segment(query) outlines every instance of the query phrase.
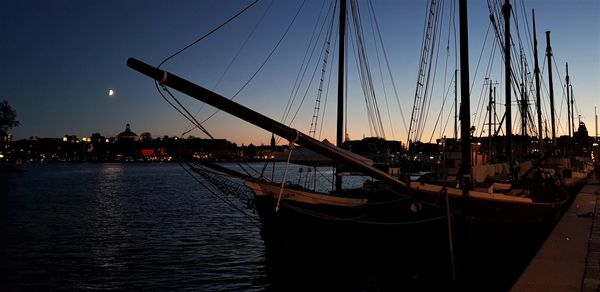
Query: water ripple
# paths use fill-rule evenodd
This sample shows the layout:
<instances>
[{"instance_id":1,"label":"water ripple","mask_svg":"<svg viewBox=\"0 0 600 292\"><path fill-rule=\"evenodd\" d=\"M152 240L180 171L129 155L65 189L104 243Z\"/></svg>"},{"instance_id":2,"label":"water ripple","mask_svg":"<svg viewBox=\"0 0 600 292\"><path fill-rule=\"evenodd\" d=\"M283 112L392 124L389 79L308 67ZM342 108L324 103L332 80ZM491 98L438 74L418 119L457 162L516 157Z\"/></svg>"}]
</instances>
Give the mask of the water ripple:
<instances>
[{"instance_id":1,"label":"water ripple","mask_svg":"<svg viewBox=\"0 0 600 292\"><path fill-rule=\"evenodd\" d=\"M91 290L160 289L223 291L257 291L266 289L264 248L256 226L205 192L176 165L168 164L54 164L50 165L29 165L25 175L9 175L0 181L3 194L0 199L0 231L3 236L0 246L0 286L9 290L51 290L56 289Z\"/></svg>"}]
</instances>

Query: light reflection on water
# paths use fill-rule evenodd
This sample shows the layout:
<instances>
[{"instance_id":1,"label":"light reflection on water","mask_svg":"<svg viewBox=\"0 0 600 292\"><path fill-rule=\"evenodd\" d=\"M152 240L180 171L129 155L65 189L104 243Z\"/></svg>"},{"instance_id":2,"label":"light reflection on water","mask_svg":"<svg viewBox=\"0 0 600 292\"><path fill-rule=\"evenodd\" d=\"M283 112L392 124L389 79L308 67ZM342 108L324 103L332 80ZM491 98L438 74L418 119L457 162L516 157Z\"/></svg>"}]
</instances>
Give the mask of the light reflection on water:
<instances>
[{"instance_id":1,"label":"light reflection on water","mask_svg":"<svg viewBox=\"0 0 600 292\"><path fill-rule=\"evenodd\" d=\"M211 290L263 290L266 285L264 266L264 247L257 227L246 218L209 195L176 164L48 164L44 165L27 165L25 174L4 174L0 179L0 231L3 238L0 242L0 287L12 289L119 289L142 288Z\"/></svg>"}]
</instances>

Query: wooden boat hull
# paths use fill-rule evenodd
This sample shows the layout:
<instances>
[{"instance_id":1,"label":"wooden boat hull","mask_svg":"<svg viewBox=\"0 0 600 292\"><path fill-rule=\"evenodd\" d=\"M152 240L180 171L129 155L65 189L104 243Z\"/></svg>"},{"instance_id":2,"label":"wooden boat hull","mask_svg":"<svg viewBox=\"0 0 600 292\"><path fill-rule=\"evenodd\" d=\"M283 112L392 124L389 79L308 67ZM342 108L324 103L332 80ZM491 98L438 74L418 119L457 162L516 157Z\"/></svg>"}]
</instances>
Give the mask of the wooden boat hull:
<instances>
[{"instance_id":1,"label":"wooden boat hull","mask_svg":"<svg viewBox=\"0 0 600 292\"><path fill-rule=\"evenodd\" d=\"M349 233L359 236L369 233L373 236L373 230L391 232L396 232L438 225L447 227L444 191L447 192L451 216L466 222L495 225L523 225L554 224L560 216L562 208L567 200L551 203L543 203L535 202L528 198L500 194L470 191L468 197L463 197L462 190L435 185L412 182L410 190L410 197L381 186L371 188L367 187L355 190L351 193L341 196L304 190L284 189L279 198L281 186L273 183L249 181L245 184L253 191L256 209L266 231L277 231L295 229L306 230L329 229L338 236L351 229Z\"/></svg>"},{"instance_id":2,"label":"wooden boat hull","mask_svg":"<svg viewBox=\"0 0 600 292\"><path fill-rule=\"evenodd\" d=\"M308 191L284 190L278 210L275 208L280 189L279 185L260 182L246 182L255 194L255 206L263 226L262 234L267 251L277 258L294 267L302 266L327 272L342 271L345 279L358 267L392 265L399 274L389 275L385 272L379 272L394 279L406 275L407 290L412 290L411 285L422 287L445 287L451 282L448 220L445 209L445 198L434 185L411 186L412 198L398 200L402 195L389 190L372 193L368 187L355 192L363 193L349 207L346 201L332 204L325 201L315 202L320 196L335 197L329 194L317 194ZM468 200L454 190L448 190L451 213L451 229L457 263L456 269L470 280L460 285L480 287L484 284L500 285L518 277L519 267L525 267L530 258L554 225L560 213L560 205L546 204L536 204L525 198L505 198L495 194L481 194L473 192ZM335 263L333 268L311 266L317 260L324 265ZM288 191L293 196L285 196ZM311 199L301 199L305 195Z\"/></svg>"},{"instance_id":3,"label":"wooden boat hull","mask_svg":"<svg viewBox=\"0 0 600 292\"><path fill-rule=\"evenodd\" d=\"M245 182L247 186L254 192L254 203L263 227L263 236L267 239L274 237L291 237L295 240L303 240L310 237L320 241L341 242L352 241L356 242L366 238L379 242L388 241L398 237L422 237L433 228L445 230L447 225L445 210L432 206L424 207L413 200L401 197L389 191L367 187L351 191L355 194L345 193L344 197L329 194L298 190L285 189L279 202L279 209L276 209L280 186L275 184L263 182ZM444 232L436 232L444 236Z\"/></svg>"}]
</instances>

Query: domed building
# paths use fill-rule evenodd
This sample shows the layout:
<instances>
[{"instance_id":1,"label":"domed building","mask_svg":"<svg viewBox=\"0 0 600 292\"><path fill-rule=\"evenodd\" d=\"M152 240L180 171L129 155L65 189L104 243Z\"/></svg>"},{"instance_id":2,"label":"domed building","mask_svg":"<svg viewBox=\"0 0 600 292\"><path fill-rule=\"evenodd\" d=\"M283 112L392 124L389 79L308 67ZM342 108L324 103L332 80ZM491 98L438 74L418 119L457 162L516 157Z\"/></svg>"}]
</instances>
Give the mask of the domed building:
<instances>
[{"instance_id":1,"label":"domed building","mask_svg":"<svg viewBox=\"0 0 600 292\"><path fill-rule=\"evenodd\" d=\"M127 122L125 131L122 132L117 135L116 140L117 141L139 141L140 139L140 137L138 135L131 131L129 122L128 124Z\"/></svg>"}]
</instances>

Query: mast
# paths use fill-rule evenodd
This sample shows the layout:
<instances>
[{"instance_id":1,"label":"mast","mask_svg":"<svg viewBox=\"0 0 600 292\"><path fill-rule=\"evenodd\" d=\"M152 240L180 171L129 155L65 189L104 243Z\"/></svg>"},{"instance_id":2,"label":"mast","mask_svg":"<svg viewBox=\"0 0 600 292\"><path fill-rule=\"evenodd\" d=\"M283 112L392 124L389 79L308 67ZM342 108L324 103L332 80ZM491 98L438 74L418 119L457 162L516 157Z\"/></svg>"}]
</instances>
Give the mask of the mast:
<instances>
[{"instance_id":1,"label":"mast","mask_svg":"<svg viewBox=\"0 0 600 292\"><path fill-rule=\"evenodd\" d=\"M454 79L455 77L454 90L454 101L455 105L454 110L454 137L457 141L458 137L458 110L457 112L458 105L458 101L457 96L458 94L457 89L457 85L458 79L457 81L458 76L457 75L458 71L459 70L455 69L455 74Z\"/></svg>"},{"instance_id":2,"label":"mast","mask_svg":"<svg viewBox=\"0 0 600 292\"><path fill-rule=\"evenodd\" d=\"M520 104L521 110L520 109L521 115L521 131L523 146L522 153L527 153L528 142L526 138L527 132L527 123L528 105L526 87L527 79L527 75L524 57L524 52L521 48L520 53L520 59L522 72L520 88L521 88L520 96L521 96Z\"/></svg>"},{"instance_id":3,"label":"mast","mask_svg":"<svg viewBox=\"0 0 600 292\"><path fill-rule=\"evenodd\" d=\"M466 178L470 176L471 164L471 160L470 121L470 103L469 80L468 37L467 0L459 0L459 10L460 48L460 60L461 82L461 108L460 112L461 128L461 142L462 156L460 174L460 182L461 180L464 196L468 195L468 189L470 186L470 181Z\"/></svg>"},{"instance_id":4,"label":"mast","mask_svg":"<svg viewBox=\"0 0 600 292\"><path fill-rule=\"evenodd\" d=\"M340 0L339 31L339 48L338 71L338 91L337 114L337 118L336 147L342 147L344 134L343 132L344 128L343 124L344 120L344 79L345 47L346 11L346 0ZM341 172L340 167L336 168L336 172L335 189L338 193L342 188L342 177L338 174Z\"/></svg>"},{"instance_id":5,"label":"mast","mask_svg":"<svg viewBox=\"0 0 600 292\"><path fill-rule=\"evenodd\" d=\"M597 141L598 138L598 116L596 112L596 105L595 107L595 133L595 137Z\"/></svg>"},{"instance_id":6,"label":"mast","mask_svg":"<svg viewBox=\"0 0 600 292\"><path fill-rule=\"evenodd\" d=\"M556 143L555 114L554 101L553 80L552 77L552 62L551 64L552 56L552 51L550 43L550 31L546 31L546 39L547 45L546 50L546 54L548 62L548 67L549 89L550 100L551 114L551 119L552 139L553 143Z\"/></svg>"},{"instance_id":7,"label":"mast","mask_svg":"<svg viewBox=\"0 0 600 292\"><path fill-rule=\"evenodd\" d=\"M521 117L522 123L521 136L522 134L524 140L523 141L527 147L528 142L524 137L527 135L527 117L528 105L527 101L525 84L521 82L520 87L521 85Z\"/></svg>"},{"instance_id":8,"label":"mast","mask_svg":"<svg viewBox=\"0 0 600 292\"><path fill-rule=\"evenodd\" d=\"M575 127L572 128L572 106L571 99L569 91L569 80L568 65L568 61L566 64L566 86L567 104L568 120L567 118L568 126L568 132L569 136L573 136L572 135L575 131Z\"/></svg>"},{"instance_id":9,"label":"mast","mask_svg":"<svg viewBox=\"0 0 600 292\"><path fill-rule=\"evenodd\" d=\"M489 155L489 161L491 161L492 157L492 116L493 102L494 104L493 98L493 94L492 81L490 78L489 83L489 95L488 116L488 145L489 151L488 149Z\"/></svg>"},{"instance_id":10,"label":"mast","mask_svg":"<svg viewBox=\"0 0 600 292\"><path fill-rule=\"evenodd\" d=\"M505 104L506 134L505 153L507 154L507 158L510 166L512 166L513 162L512 149L512 126L511 103L511 58L510 37L511 39L510 30L510 18L511 6L508 0L506 0L502 8L504 17L505 31L504 49L505 61L505 81L506 85L505 88L506 106Z\"/></svg>"},{"instance_id":11,"label":"mast","mask_svg":"<svg viewBox=\"0 0 600 292\"><path fill-rule=\"evenodd\" d=\"M574 101L573 88L571 83L570 85L570 92L571 106L571 110L572 124L573 134L574 134L576 130L574 119Z\"/></svg>"},{"instance_id":12,"label":"mast","mask_svg":"<svg viewBox=\"0 0 600 292\"><path fill-rule=\"evenodd\" d=\"M543 129L541 113L541 105L540 82L540 72L538 60L537 39L536 34L535 17L535 13L532 8L533 20L533 27L534 49L534 56L535 66L534 71L536 86L536 95L537 109L538 131L538 140L540 147L540 151L544 152L543 151L543 142L542 135Z\"/></svg>"},{"instance_id":13,"label":"mast","mask_svg":"<svg viewBox=\"0 0 600 292\"><path fill-rule=\"evenodd\" d=\"M499 129L495 127L497 125L497 103L496 86L498 83L499 82L495 82L493 89L493 119L494 135L496 138Z\"/></svg>"}]
</instances>

